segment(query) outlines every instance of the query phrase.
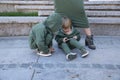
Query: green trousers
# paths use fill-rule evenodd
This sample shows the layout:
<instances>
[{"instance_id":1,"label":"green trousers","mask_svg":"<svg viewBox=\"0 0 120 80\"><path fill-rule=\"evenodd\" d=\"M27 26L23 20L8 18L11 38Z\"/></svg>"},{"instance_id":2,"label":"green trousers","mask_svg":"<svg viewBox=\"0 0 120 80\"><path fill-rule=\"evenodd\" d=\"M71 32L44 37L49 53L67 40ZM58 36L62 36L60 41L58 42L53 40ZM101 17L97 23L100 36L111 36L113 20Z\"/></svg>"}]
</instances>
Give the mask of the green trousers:
<instances>
[{"instance_id":1,"label":"green trousers","mask_svg":"<svg viewBox=\"0 0 120 80\"><path fill-rule=\"evenodd\" d=\"M70 50L76 48L80 50L85 49L83 45L81 45L78 41L74 39L70 39L69 41L65 43L64 41L61 45L62 50L66 53L64 54L68 54L72 51Z\"/></svg>"}]
</instances>

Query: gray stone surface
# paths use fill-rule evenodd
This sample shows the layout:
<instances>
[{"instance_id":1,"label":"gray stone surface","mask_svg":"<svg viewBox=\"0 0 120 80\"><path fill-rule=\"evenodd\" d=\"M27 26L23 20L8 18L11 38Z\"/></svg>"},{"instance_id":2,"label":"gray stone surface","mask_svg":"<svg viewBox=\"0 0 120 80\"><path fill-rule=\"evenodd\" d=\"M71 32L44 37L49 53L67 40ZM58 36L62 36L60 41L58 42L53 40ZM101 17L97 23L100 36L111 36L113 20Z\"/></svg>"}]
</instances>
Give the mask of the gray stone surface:
<instances>
[{"instance_id":1,"label":"gray stone surface","mask_svg":"<svg viewBox=\"0 0 120 80\"><path fill-rule=\"evenodd\" d=\"M12 69L0 70L0 80L31 80L33 72L34 72L34 70L26 69L20 69L14 68L16 69Z\"/></svg>"},{"instance_id":2,"label":"gray stone surface","mask_svg":"<svg viewBox=\"0 0 120 80\"><path fill-rule=\"evenodd\" d=\"M38 57L39 56L37 56L31 52L31 49L30 51L28 43L27 38L21 37L23 38L16 38L16 39L8 37L9 38L0 38L0 45L3 45L1 46L0 47L0 56L3 58L0 58L0 63L11 63L9 64L14 63L20 64L23 63L29 63L36 62L36 61Z\"/></svg>"},{"instance_id":3,"label":"gray stone surface","mask_svg":"<svg viewBox=\"0 0 120 80\"><path fill-rule=\"evenodd\" d=\"M24 36L28 35L30 30L32 26L39 22L43 21L45 18L44 17L40 18L42 17L0 17L0 36L11 36L20 35L18 36L23 35L21 36L25 35Z\"/></svg>"},{"instance_id":4,"label":"gray stone surface","mask_svg":"<svg viewBox=\"0 0 120 80\"><path fill-rule=\"evenodd\" d=\"M1 16L0 19L0 23L13 23L11 24L18 23L23 23L21 24L26 23L37 23L42 21L47 17L32 17L34 16L30 17L26 17L22 16L21 17L17 16L16 17L12 16L10 17L4 16L6 17Z\"/></svg>"},{"instance_id":5,"label":"gray stone surface","mask_svg":"<svg viewBox=\"0 0 120 80\"><path fill-rule=\"evenodd\" d=\"M89 52L90 53L88 57L84 58L81 58L79 50L75 49L71 51L78 53L77 54L77 58L76 59L71 61L67 61L65 58L65 55L61 49L58 49L57 44L54 39L54 43L53 47L55 48L56 52L50 57L46 57L38 56L34 51L29 48L28 41L28 37L22 36L20 37L0 37L0 80L120 80L120 56L119 51L120 53L120 37L118 36L95 36L94 40L97 47L97 49L95 50L91 50L86 47ZM83 35L80 43L84 45L84 41L85 37Z\"/></svg>"},{"instance_id":6,"label":"gray stone surface","mask_svg":"<svg viewBox=\"0 0 120 80\"><path fill-rule=\"evenodd\" d=\"M35 78L34 76L33 80L53 80L55 79L60 80L64 80L62 79L67 80L119 80L120 78L120 72L117 71L107 70L91 69L82 69L76 70L68 69L62 70L64 69L60 70L47 70L41 71L43 70L38 71L38 69L35 73Z\"/></svg>"}]
</instances>

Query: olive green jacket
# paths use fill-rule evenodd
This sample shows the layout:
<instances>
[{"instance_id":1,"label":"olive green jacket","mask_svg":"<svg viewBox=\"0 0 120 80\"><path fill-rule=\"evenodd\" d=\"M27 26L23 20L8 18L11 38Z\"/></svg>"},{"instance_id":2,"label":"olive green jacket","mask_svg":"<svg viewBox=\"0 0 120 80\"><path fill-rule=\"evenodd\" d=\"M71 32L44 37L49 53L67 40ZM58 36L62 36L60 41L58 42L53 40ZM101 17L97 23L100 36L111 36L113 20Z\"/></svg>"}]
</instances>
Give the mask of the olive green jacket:
<instances>
[{"instance_id":1,"label":"olive green jacket","mask_svg":"<svg viewBox=\"0 0 120 80\"><path fill-rule=\"evenodd\" d=\"M61 26L62 22L61 24L61 16L59 14L55 13L51 15L46 19L46 20L33 26L31 32L30 30L29 39L29 44L31 49L37 49L44 52L44 53L48 53L49 51L49 47L52 46L52 40L54 35L53 34L54 32L58 30Z\"/></svg>"},{"instance_id":2,"label":"olive green jacket","mask_svg":"<svg viewBox=\"0 0 120 80\"><path fill-rule=\"evenodd\" d=\"M74 37L72 36L77 36L77 41L79 41L81 37L80 34L80 32L76 29L72 27L72 33L70 34L69 35L64 33L62 29L60 29L57 33L55 37L55 39L57 42L60 48L61 46L61 45L63 42L63 38L67 37L69 39Z\"/></svg>"}]
</instances>

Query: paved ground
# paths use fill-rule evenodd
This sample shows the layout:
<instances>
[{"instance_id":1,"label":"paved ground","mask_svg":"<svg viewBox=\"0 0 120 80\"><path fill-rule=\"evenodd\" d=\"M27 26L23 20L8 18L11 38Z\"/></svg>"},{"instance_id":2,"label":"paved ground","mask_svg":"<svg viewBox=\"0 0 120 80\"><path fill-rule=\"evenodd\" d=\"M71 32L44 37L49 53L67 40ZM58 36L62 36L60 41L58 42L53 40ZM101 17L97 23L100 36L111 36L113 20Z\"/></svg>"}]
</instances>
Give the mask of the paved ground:
<instances>
[{"instance_id":1,"label":"paved ground","mask_svg":"<svg viewBox=\"0 0 120 80\"><path fill-rule=\"evenodd\" d=\"M57 48L57 45L55 41L54 42L54 47L56 50L56 52L50 57L43 57L36 55L30 48L29 50L28 41L28 37L0 37L0 80L120 80L120 36L114 36L116 37L110 36L95 36L95 44L97 45L97 49L95 50L91 50L87 48L89 50L90 54L89 56L85 58L81 58L80 55L81 54L78 54L76 59L72 61L66 61L65 56L61 50ZM84 37L82 37L81 43L84 45ZM75 52L79 53L79 51L77 50L72 50Z\"/></svg>"}]
</instances>

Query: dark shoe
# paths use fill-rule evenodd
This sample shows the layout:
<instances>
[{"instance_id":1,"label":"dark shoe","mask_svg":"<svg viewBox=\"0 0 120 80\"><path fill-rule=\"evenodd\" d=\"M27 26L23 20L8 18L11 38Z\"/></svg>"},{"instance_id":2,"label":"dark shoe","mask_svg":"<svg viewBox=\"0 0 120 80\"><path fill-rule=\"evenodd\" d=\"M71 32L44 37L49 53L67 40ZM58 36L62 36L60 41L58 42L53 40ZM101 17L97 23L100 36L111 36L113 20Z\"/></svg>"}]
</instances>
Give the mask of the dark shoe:
<instances>
[{"instance_id":1,"label":"dark shoe","mask_svg":"<svg viewBox=\"0 0 120 80\"><path fill-rule=\"evenodd\" d=\"M70 53L66 55L66 59L68 60L72 60L76 58L77 56L77 54L75 53Z\"/></svg>"},{"instance_id":2,"label":"dark shoe","mask_svg":"<svg viewBox=\"0 0 120 80\"><path fill-rule=\"evenodd\" d=\"M82 49L81 52L82 55L80 56L83 58L87 56L88 56L89 52L87 51L85 50L87 49Z\"/></svg>"},{"instance_id":3,"label":"dark shoe","mask_svg":"<svg viewBox=\"0 0 120 80\"><path fill-rule=\"evenodd\" d=\"M88 46L88 48L95 50L96 49L96 45L95 47L93 40L93 35L89 36L86 36L85 43L86 46Z\"/></svg>"}]
</instances>

